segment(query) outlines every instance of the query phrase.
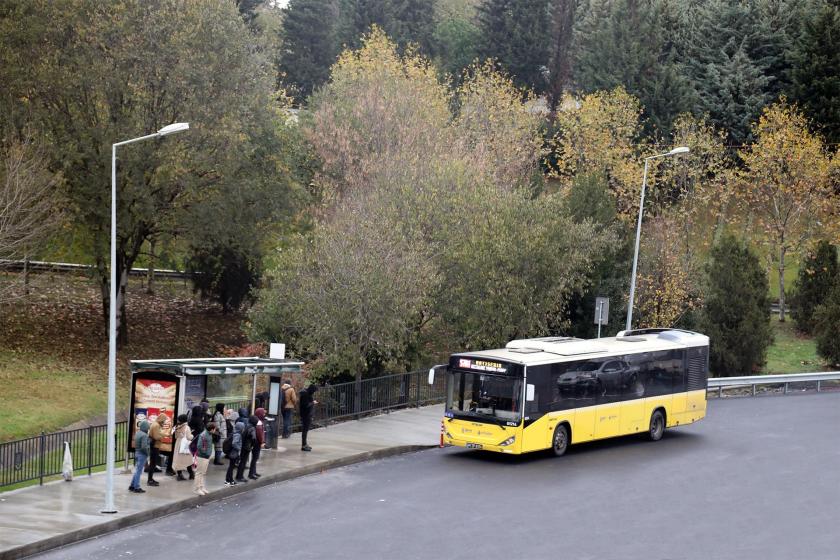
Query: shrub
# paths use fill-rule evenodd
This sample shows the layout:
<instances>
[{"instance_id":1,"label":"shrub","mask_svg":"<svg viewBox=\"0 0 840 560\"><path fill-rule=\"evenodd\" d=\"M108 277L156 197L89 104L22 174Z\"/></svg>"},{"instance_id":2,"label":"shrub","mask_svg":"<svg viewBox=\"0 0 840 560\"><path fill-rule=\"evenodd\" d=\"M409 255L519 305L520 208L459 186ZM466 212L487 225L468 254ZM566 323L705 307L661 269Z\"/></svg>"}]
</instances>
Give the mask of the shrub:
<instances>
[{"instance_id":1,"label":"shrub","mask_svg":"<svg viewBox=\"0 0 840 560\"><path fill-rule=\"evenodd\" d=\"M820 241L813 250L808 253L802 261L794 287L795 291L793 296L791 313L799 331L806 333L812 333L814 329L814 314L817 306L821 304L826 296L830 291L838 275L838 261L836 247L825 241Z\"/></svg>"},{"instance_id":2,"label":"shrub","mask_svg":"<svg viewBox=\"0 0 840 560\"><path fill-rule=\"evenodd\" d=\"M710 337L710 369L717 376L727 376L751 373L753 369L764 363L767 349L773 340L769 322L768 279L757 257L742 242L730 235L726 235L712 249L706 272L706 296L700 319L701 330Z\"/></svg>"},{"instance_id":3,"label":"shrub","mask_svg":"<svg viewBox=\"0 0 840 560\"><path fill-rule=\"evenodd\" d=\"M835 277L834 284L823 304L816 307L814 314L814 332L817 344L817 353L833 365L840 365L840 277Z\"/></svg>"}]
</instances>

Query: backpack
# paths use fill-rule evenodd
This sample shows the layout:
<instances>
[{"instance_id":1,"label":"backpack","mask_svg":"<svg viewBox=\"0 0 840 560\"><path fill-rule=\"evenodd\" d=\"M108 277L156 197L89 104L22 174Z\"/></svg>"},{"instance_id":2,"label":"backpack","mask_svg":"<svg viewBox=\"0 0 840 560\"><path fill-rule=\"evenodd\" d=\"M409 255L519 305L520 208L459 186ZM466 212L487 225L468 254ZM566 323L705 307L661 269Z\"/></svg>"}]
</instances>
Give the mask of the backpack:
<instances>
[{"instance_id":1,"label":"backpack","mask_svg":"<svg viewBox=\"0 0 840 560\"><path fill-rule=\"evenodd\" d=\"M288 390L289 389L286 389L281 391L280 406L281 413L284 408L285 410L287 399L286 395Z\"/></svg>"},{"instance_id":2,"label":"backpack","mask_svg":"<svg viewBox=\"0 0 840 560\"><path fill-rule=\"evenodd\" d=\"M232 443L233 437L234 436L230 435L223 441L222 446L222 450L225 455L229 455L232 450Z\"/></svg>"}]
</instances>

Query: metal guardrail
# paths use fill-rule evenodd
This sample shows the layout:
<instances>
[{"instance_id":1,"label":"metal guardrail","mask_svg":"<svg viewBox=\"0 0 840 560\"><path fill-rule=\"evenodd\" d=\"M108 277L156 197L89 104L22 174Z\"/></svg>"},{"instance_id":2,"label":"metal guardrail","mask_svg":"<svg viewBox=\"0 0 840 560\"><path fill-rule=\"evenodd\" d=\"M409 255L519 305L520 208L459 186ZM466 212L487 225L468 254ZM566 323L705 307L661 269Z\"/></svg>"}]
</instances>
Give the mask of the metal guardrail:
<instances>
[{"instance_id":1,"label":"metal guardrail","mask_svg":"<svg viewBox=\"0 0 840 560\"><path fill-rule=\"evenodd\" d=\"M0 259L0 269L16 271L23 271L25 267L32 272L47 272L68 273L83 272L94 269L94 265L54 262L13 260ZM162 277L180 279L188 279L192 276L188 272L166 269L158 269L154 269L155 276ZM148 269L144 268L132 268L128 273L133 276L142 276L148 274Z\"/></svg>"},{"instance_id":2,"label":"metal guardrail","mask_svg":"<svg viewBox=\"0 0 840 560\"><path fill-rule=\"evenodd\" d=\"M722 391L726 388L745 387L750 386L752 390L752 396L756 396L756 386L761 385L783 385L784 393L788 393L790 383L816 383L817 392L822 391L822 381L840 381L840 372L821 372L819 373L806 373L752 376L709 378L707 384L707 390L717 390L718 397L722 396Z\"/></svg>"},{"instance_id":3,"label":"metal guardrail","mask_svg":"<svg viewBox=\"0 0 840 560\"><path fill-rule=\"evenodd\" d=\"M430 386L426 381L427 370L390 375L333 385L320 386L315 397L318 402L313 420L313 426L325 426L338 421L359 418L405 408L416 407L443 401L445 393L443 376L437 376L434 385ZM104 466L106 462L106 425L78 429L47 434L0 444L0 487L36 480L42 485L45 478L60 475L62 471L64 442L69 442L76 473L87 470L90 476L94 467ZM126 454L128 421L117 422L116 462L129 461ZM225 403L228 408L250 407L250 401ZM297 432L301 425L299 417L295 414L292 429ZM279 418L270 427L276 436L281 425Z\"/></svg>"}]
</instances>

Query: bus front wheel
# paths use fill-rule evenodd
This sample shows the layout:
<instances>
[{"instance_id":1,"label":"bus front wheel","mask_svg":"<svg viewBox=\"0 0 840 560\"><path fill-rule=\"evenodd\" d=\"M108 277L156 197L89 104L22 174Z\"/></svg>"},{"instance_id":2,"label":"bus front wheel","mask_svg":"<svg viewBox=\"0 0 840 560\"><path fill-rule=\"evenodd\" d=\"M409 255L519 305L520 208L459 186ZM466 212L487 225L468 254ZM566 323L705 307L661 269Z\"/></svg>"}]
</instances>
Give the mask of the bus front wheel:
<instances>
[{"instance_id":1,"label":"bus front wheel","mask_svg":"<svg viewBox=\"0 0 840 560\"><path fill-rule=\"evenodd\" d=\"M552 453L558 457L563 455L567 450L569 442L569 432L566 424L560 424L555 429L552 441Z\"/></svg>"},{"instance_id":2,"label":"bus front wheel","mask_svg":"<svg viewBox=\"0 0 840 560\"><path fill-rule=\"evenodd\" d=\"M655 410L651 417L648 438L652 441L657 441L662 438L665 430L665 417L661 410Z\"/></svg>"}]
</instances>

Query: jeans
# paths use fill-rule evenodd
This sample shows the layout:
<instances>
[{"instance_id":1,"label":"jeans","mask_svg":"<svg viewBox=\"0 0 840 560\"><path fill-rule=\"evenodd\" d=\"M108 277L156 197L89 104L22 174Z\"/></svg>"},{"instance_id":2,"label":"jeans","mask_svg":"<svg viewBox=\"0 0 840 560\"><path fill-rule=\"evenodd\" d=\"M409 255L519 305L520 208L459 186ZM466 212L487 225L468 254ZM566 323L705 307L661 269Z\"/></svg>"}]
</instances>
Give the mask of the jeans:
<instances>
[{"instance_id":1,"label":"jeans","mask_svg":"<svg viewBox=\"0 0 840 560\"><path fill-rule=\"evenodd\" d=\"M302 429L301 433L302 437L302 447L307 447L307 438L308 432L310 428L312 418L308 415L301 418L302 425Z\"/></svg>"},{"instance_id":2,"label":"jeans","mask_svg":"<svg viewBox=\"0 0 840 560\"><path fill-rule=\"evenodd\" d=\"M292 418L293 408L287 408L282 410L283 424L282 433L282 437L286 438L290 437L292 424Z\"/></svg>"},{"instance_id":3,"label":"jeans","mask_svg":"<svg viewBox=\"0 0 840 560\"><path fill-rule=\"evenodd\" d=\"M154 479L154 473L159 461L159 449L152 447L150 450L149 462L150 461L148 476L148 482L152 482Z\"/></svg>"},{"instance_id":4,"label":"jeans","mask_svg":"<svg viewBox=\"0 0 840 560\"><path fill-rule=\"evenodd\" d=\"M137 451L135 454L135 469L130 488L140 488L140 480L143 473L144 467L148 457L145 453Z\"/></svg>"},{"instance_id":5,"label":"jeans","mask_svg":"<svg viewBox=\"0 0 840 560\"><path fill-rule=\"evenodd\" d=\"M193 488L194 493L202 493L206 492L205 482L207 469L210 461L210 459L208 458L197 457L196 462L197 466L195 472L195 478Z\"/></svg>"},{"instance_id":6,"label":"jeans","mask_svg":"<svg viewBox=\"0 0 840 560\"><path fill-rule=\"evenodd\" d=\"M226 473L225 482L234 482L234 471L237 464L237 458L229 458L229 462L228 467Z\"/></svg>"},{"instance_id":7,"label":"jeans","mask_svg":"<svg viewBox=\"0 0 840 560\"><path fill-rule=\"evenodd\" d=\"M255 476L257 474L256 469L260 454L260 445L255 445L251 452L251 461L249 471L249 477Z\"/></svg>"},{"instance_id":8,"label":"jeans","mask_svg":"<svg viewBox=\"0 0 840 560\"><path fill-rule=\"evenodd\" d=\"M243 478L244 470L248 462L248 459L252 451L249 450L240 452L240 456L238 460L237 472L236 479L241 481Z\"/></svg>"}]
</instances>

